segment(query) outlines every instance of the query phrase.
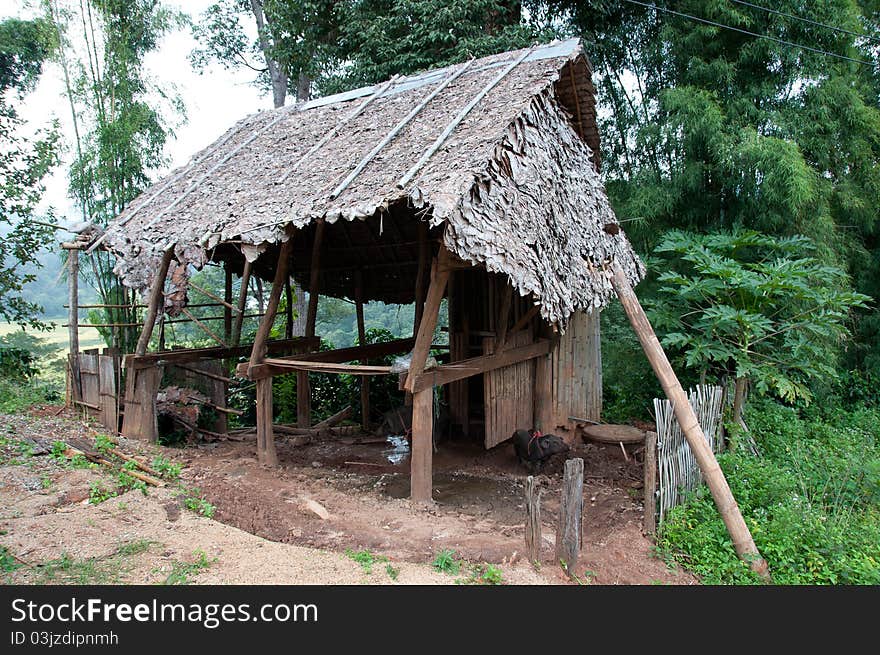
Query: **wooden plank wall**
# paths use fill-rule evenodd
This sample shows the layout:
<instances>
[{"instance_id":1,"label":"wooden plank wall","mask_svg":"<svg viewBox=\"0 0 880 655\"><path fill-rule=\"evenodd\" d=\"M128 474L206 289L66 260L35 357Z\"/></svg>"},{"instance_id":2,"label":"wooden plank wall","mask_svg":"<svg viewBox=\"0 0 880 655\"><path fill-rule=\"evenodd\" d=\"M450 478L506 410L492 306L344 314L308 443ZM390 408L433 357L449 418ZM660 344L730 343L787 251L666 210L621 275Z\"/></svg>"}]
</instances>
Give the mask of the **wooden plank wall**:
<instances>
[{"instance_id":1,"label":"wooden plank wall","mask_svg":"<svg viewBox=\"0 0 880 655\"><path fill-rule=\"evenodd\" d=\"M119 363L118 358L110 349L106 349L104 354L99 355L97 349L77 354L83 394L84 409L114 435L118 432L119 406L119 399L118 382L119 378L118 367Z\"/></svg>"},{"instance_id":2,"label":"wooden plank wall","mask_svg":"<svg viewBox=\"0 0 880 655\"><path fill-rule=\"evenodd\" d=\"M572 416L598 421L601 415L602 403L601 348L599 313L592 313L579 312L573 316L565 333L560 338L556 347L551 353L552 395L555 400L556 427L574 428L576 424L568 419Z\"/></svg>"},{"instance_id":3,"label":"wooden plank wall","mask_svg":"<svg viewBox=\"0 0 880 655\"><path fill-rule=\"evenodd\" d=\"M461 425L465 435L478 437L481 420L485 429L484 442L487 449L510 437L515 428L529 428L534 426L534 393L535 361L530 361L490 373L452 383L447 387L450 412L453 423ZM499 315L508 279L505 275L490 273L482 269L457 270L451 279L449 298L450 361L456 361L495 351L495 336L500 328ZM508 329L532 308L531 302L514 291L507 320ZM533 320L510 341L509 347L526 345L534 341L538 318Z\"/></svg>"},{"instance_id":4,"label":"wooden plank wall","mask_svg":"<svg viewBox=\"0 0 880 655\"><path fill-rule=\"evenodd\" d=\"M534 426L534 402L533 398L535 363L533 359L513 365L487 372L484 376L485 432L484 446L488 449L510 438L516 429L528 429ZM533 342L533 336L529 328L510 336L510 348L527 345ZM486 336L483 340L484 355L495 352L495 338Z\"/></svg>"}]
</instances>

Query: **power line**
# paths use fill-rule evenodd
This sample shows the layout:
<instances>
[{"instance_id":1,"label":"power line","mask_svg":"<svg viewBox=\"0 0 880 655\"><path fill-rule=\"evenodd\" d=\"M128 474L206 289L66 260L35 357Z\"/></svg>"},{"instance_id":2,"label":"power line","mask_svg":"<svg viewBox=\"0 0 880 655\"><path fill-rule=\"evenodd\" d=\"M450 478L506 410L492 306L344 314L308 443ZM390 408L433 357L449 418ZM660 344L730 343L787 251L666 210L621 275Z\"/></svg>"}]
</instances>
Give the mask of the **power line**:
<instances>
[{"instance_id":1,"label":"power line","mask_svg":"<svg viewBox=\"0 0 880 655\"><path fill-rule=\"evenodd\" d=\"M775 9L765 7L743 0L730 0L731 2L792 19L845 34L861 38L865 38L876 42L880 40L867 34L853 31L840 27L813 20L805 17Z\"/></svg>"},{"instance_id":2,"label":"power line","mask_svg":"<svg viewBox=\"0 0 880 655\"><path fill-rule=\"evenodd\" d=\"M764 34L753 32L743 29L720 23L663 7L634 0L624 0L622 1L658 11L667 13L708 25L737 32L754 37L768 40L785 45L796 47L804 50L864 65L873 66L871 62L864 60L854 58L782 39Z\"/></svg>"}]
</instances>

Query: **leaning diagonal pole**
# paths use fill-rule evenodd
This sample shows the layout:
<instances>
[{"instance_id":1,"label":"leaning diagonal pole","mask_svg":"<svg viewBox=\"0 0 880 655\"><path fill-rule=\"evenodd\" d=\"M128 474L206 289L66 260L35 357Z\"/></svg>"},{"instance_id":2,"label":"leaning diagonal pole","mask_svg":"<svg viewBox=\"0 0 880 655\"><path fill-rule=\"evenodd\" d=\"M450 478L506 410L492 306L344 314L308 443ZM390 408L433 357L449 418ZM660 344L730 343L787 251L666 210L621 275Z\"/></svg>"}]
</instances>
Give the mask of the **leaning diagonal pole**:
<instances>
[{"instance_id":1,"label":"leaning diagonal pole","mask_svg":"<svg viewBox=\"0 0 880 655\"><path fill-rule=\"evenodd\" d=\"M612 261L610 268L610 279L616 293L650 363L665 393L672 403L676 418L702 472L739 557L747 563L753 571L766 581L771 582L769 570L766 562L759 553L723 473L703 434L696 416L680 383L677 378L647 317L625 274L616 261Z\"/></svg>"}]
</instances>

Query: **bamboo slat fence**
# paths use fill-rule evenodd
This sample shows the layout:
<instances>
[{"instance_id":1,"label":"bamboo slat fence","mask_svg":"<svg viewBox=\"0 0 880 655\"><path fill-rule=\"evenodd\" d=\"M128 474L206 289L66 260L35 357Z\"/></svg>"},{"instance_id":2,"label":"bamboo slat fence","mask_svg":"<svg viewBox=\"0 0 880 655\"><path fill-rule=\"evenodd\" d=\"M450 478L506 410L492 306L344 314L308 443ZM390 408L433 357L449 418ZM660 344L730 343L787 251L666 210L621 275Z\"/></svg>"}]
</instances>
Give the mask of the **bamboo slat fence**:
<instances>
[{"instance_id":1,"label":"bamboo slat fence","mask_svg":"<svg viewBox=\"0 0 880 655\"><path fill-rule=\"evenodd\" d=\"M675 417L672 404L668 399L654 399L654 404L657 428L657 447L659 482L659 526L663 521L666 515L673 507L681 503L686 493L697 488L702 481L700 469ZM705 437L711 449L716 453L720 452L721 442L719 432L724 398L723 389L719 386L699 385L688 392L689 401L696 414Z\"/></svg>"}]
</instances>

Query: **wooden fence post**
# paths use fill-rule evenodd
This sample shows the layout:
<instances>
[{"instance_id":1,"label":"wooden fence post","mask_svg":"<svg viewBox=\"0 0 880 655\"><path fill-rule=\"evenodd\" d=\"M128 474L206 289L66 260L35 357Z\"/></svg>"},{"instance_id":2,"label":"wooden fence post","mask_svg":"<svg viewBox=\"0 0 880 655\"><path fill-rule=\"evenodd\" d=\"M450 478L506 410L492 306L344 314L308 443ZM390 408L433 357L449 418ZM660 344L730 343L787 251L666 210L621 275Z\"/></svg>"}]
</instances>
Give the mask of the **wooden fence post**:
<instances>
[{"instance_id":1,"label":"wooden fence post","mask_svg":"<svg viewBox=\"0 0 880 655\"><path fill-rule=\"evenodd\" d=\"M643 530L646 535L653 535L656 530L656 494L657 472L657 432L647 431L645 439L644 464L644 507Z\"/></svg>"},{"instance_id":2,"label":"wooden fence post","mask_svg":"<svg viewBox=\"0 0 880 655\"><path fill-rule=\"evenodd\" d=\"M541 527L540 498L541 490L535 483L533 476L528 476L525 485L526 522L525 527L525 542L526 552L530 563L537 569L540 565L540 556L542 540Z\"/></svg>"},{"instance_id":3,"label":"wooden fence post","mask_svg":"<svg viewBox=\"0 0 880 655\"><path fill-rule=\"evenodd\" d=\"M563 483L556 539L556 558L570 576L574 575L578 563L582 540L583 488L583 458L572 458L565 462Z\"/></svg>"}]
</instances>

